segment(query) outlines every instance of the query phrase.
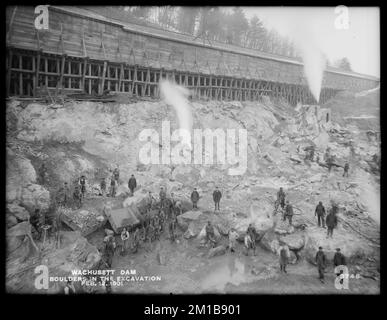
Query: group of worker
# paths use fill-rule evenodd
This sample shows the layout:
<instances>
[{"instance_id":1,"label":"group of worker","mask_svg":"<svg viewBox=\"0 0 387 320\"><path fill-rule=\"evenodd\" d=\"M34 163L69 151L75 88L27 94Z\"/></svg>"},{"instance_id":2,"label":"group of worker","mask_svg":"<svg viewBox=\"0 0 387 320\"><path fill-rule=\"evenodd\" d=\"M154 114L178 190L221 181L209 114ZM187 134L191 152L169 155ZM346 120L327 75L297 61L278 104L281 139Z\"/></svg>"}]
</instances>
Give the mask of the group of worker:
<instances>
[{"instance_id":1,"label":"group of worker","mask_svg":"<svg viewBox=\"0 0 387 320\"><path fill-rule=\"evenodd\" d=\"M150 243L160 239L160 235L165 231L168 230L170 242L174 242L176 238L177 216L182 213L181 202L176 200L173 192L170 197L167 197L164 187L161 187L159 194L160 200L158 204L156 204L156 200L151 191L148 193L146 211L142 216L141 226L135 229L132 234L124 227L121 233L122 246L121 253L125 254L129 248L132 253L136 253L141 242L146 243ZM135 187L132 180L131 186L133 190ZM131 194L134 192L131 189Z\"/></svg>"},{"instance_id":2,"label":"group of worker","mask_svg":"<svg viewBox=\"0 0 387 320\"><path fill-rule=\"evenodd\" d=\"M321 200L315 208L315 216L317 216L317 222L319 227L325 228L327 227L327 237L333 238L333 230L337 227L338 221L337 215L338 211L338 206L333 200L331 203L331 207L329 211L328 215L326 215L326 211L324 206ZM287 218L291 226L292 224L292 219L294 214L293 207L287 199L285 202L286 195L281 186L277 194L277 199L275 202L275 210L274 214L276 214L278 210L279 206L281 206L283 213L283 219L285 222Z\"/></svg>"},{"instance_id":3,"label":"group of worker","mask_svg":"<svg viewBox=\"0 0 387 320\"><path fill-rule=\"evenodd\" d=\"M340 167L342 166L337 165L334 160L334 156L331 154L331 150L329 146L325 151L324 156L324 160L328 168L329 174L331 171L333 166ZM305 152L305 160L312 161L314 160L315 152L315 148L313 145L309 145L311 146L308 146L303 149ZM346 162L343 168L344 169L343 176L344 177L349 177L349 164L350 163ZM319 162L319 156L317 156L316 161Z\"/></svg>"}]
</instances>

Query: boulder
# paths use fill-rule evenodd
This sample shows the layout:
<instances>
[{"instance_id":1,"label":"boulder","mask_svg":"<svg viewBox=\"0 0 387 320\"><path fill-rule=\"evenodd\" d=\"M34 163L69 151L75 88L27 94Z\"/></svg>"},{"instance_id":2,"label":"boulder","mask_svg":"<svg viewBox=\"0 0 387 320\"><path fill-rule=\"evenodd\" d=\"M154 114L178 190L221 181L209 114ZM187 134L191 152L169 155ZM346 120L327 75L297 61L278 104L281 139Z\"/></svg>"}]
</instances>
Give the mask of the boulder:
<instances>
[{"instance_id":1,"label":"boulder","mask_svg":"<svg viewBox=\"0 0 387 320\"><path fill-rule=\"evenodd\" d=\"M275 224L274 231L278 234L282 235L289 234L293 233L295 230L294 226L289 224L288 220L284 221L283 222L282 218L277 216L277 223Z\"/></svg>"},{"instance_id":2,"label":"boulder","mask_svg":"<svg viewBox=\"0 0 387 320\"><path fill-rule=\"evenodd\" d=\"M30 184L22 189L20 200L20 205L27 209L30 212L34 212L36 208L44 211L48 210L50 203L50 193L45 188L40 185L34 184Z\"/></svg>"},{"instance_id":3,"label":"boulder","mask_svg":"<svg viewBox=\"0 0 387 320\"><path fill-rule=\"evenodd\" d=\"M14 203L8 203L6 208L7 214L9 214L13 216L18 220L21 221L25 221L29 220L30 216L30 215L26 209Z\"/></svg>"},{"instance_id":4,"label":"boulder","mask_svg":"<svg viewBox=\"0 0 387 320\"><path fill-rule=\"evenodd\" d=\"M280 246L279 241L279 237L273 230L269 230L271 231L266 232L262 238L260 242L260 245L265 249L273 253L277 254Z\"/></svg>"},{"instance_id":5,"label":"boulder","mask_svg":"<svg viewBox=\"0 0 387 320\"><path fill-rule=\"evenodd\" d=\"M143 193L139 191L136 191L133 196L130 196L125 199L123 203L123 207L129 207L134 206L138 208L141 208L146 206L148 202L147 195L146 193Z\"/></svg>"},{"instance_id":6,"label":"boulder","mask_svg":"<svg viewBox=\"0 0 387 320\"><path fill-rule=\"evenodd\" d=\"M219 246L211 249L210 249L208 253L208 258L211 258L217 256L224 255L226 252L226 247L222 245Z\"/></svg>"},{"instance_id":7,"label":"boulder","mask_svg":"<svg viewBox=\"0 0 387 320\"><path fill-rule=\"evenodd\" d=\"M177 219L178 224L183 230L187 230L191 222L194 221L198 220L203 213L200 211L188 211L178 216Z\"/></svg>"},{"instance_id":8,"label":"boulder","mask_svg":"<svg viewBox=\"0 0 387 320\"><path fill-rule=\"evenodd\" d=\"M201 229L198 235L198 239L201 240L205 239L206 235L206 225L204 225ZM218 229L216 225L214 225L214 232L215 238L216 240L220 240L221 236Z\"/></svg>"},{"instance_id":9,"label":"boulder","mask_svg":"<svg viewBox=\"0 0 387 320\"><path fill-rule=\"evenodd\" d=\"M290 250L300 251L305 245L306 241L306 236L305 232L298 231L300 232L295 232L295 233L282 236L279 237L280 241L281 241L288 246Z\"/></svg>"},{"instance_id":10,"label":"boulder","mask_svg":"<svg viewBox=\"0 0 387 320\"><path fill-rule=\"evenodd\" d=\"M18 222L15 216L11 215L12 214L7 214L6 217L6 225L7 229L12 227L16 225L17 223L18 225Z\"/></svg>"},{"instance_id":11,"label":"boulder","mask_svg":"<svg viewBox=\"0 0 387 320\"><path fill-rule=\"evenodd\" d=\"M372 254L373 250L372 247L367 244L364 239L359 238L355 235L343 229L335 229L334 231L333 238L326 238L326 229L315 227L310 227L307 231L307 237L304 249L300 251L301 256L305 257L308 262L315 264L315 257L319 247L322 246L328 260L332 261L337 248L340 248L342 252L349 261L352 259L360 257L366 257Z\"/></svg>"}]
</instances>

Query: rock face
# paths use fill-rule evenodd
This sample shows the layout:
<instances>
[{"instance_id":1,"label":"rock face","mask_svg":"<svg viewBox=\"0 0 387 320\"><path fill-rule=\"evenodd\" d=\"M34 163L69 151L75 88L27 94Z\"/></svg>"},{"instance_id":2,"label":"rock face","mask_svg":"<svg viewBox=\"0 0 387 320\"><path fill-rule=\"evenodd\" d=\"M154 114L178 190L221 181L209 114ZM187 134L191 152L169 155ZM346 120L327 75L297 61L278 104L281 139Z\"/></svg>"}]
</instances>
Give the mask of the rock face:
<instances>
[{"instance_id":1,"label":"rock face","mask_svg":"<svg viewBox=\"0 0 387 320\"><path fill-rule=\"evenodd\" d=\"M308 231L308 238L306 242L304 250L301 251L301 255L305 257L310 263L315 264L315 256L318 250L319 246L322 246L325 253L329 261L332 261L337 248L340 248L342 252L349 261L353 258L360 256L365 257L373 252L372 248L363 241L352 234L345 231L346 230L335 229L334 232L333 238L326 238L326 229L315 227L311 227Z\"/></svg>"},{"instance_id":2,"label":"rock face","mask_svg":"<svg viewBox=\"0 0 387 320\"><path fill-rule=\"evenodd\" d=\"M35 209L39 209L43 211L47 210L50 205L50 195L48 191L43 187L39 185L35 184L30 184L22 189L20 200L20 205L26 208L29 212L33 212Z\"/></svg>"}]
</instances>

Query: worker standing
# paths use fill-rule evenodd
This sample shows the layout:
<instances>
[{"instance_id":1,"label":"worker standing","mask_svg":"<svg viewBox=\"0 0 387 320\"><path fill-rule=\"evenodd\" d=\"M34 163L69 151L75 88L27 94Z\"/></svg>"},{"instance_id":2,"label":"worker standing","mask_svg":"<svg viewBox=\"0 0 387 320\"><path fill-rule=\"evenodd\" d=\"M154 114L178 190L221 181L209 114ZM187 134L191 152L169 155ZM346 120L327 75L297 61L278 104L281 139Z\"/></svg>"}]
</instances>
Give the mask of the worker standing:
<instances>
[{"instance_id":1,"label":"worker standing","mask_svg":"<svg viewBox=\"0 0 387 320\"><path fill-rule=\"evenodd\" d=\"M317 216L318 220L318 225L320 228L321 224L324 229L325 227L325 215L326 213L325 208L322 203L321 200L318 205L316 207L315 212L315 216Z\"/></svg>"},{"instance_id":2,"label":"worker standing","mask_svg":"<svg viewBox=\"0 0 387 320\"><path fill-rule=\"evenodd\" d=\"M285 206L285 199L286 195L285 192L284 192L282 187L281 186L277 194L277 203L282 206L281 207L283 210Z\"/></svg>"},{"instance_id":3,"label":"worker standing","mask_svg":"<svg viewBox=\"0 0 387 320\"><path fill-rule=\"evenodd\" d=\"M194 188L194 190L191 194L191 200L193 205L193 209L198 209L197 204L199 200L200 196L199 198L199 193L197 192L197 188Z\"/></svg>"},{"instance_id":4,"label":"worker standing","mask_svg":"<svg viewBox=\"0 0 387 320\"><path fill-rule=\"evenodd\" d=\"M164 187L160 187L159 198L160 196L160 206L162 210L164 207L164 202L166 198L166 193L164 189Z\"/></svg>"},{"instance_id":5,"label":"worker standing","mask_svg":"<svg viewBox=\"0 0 387 320\"><path fill-rule=\"evenodd\" d=\"M213 200L215 204L215 212L216 210L220 211L220 207L219 206L222 195L218 187L216 187L215 191L213 193Z\"/></svg>"},{"instance_id":6,"label":"worker standing","mask_svg":"<svg viewBox=\"0 0 387 320\"><path fill-rule=\"evenodd\" d=\"M315 258L316 263L318 268L319 278L319 279L323 284L324 282L324 271L326 264L326 257L322 247L320 246Z\"/></svg>"},{"instance_id":7,"label":"worker standing","mask_svg":"<svg viewBox=\"0 0 387 320\"><path fill-rule=\"evenodd\" d=\"M340 266L344 266L346 265L346 261L345 256L339 251L341 251L340 248L337 248L334 256L333 261L335 268ZM341 268L340 272L336 273L337 278L338 277L342 274L343 274L343 270ZM342 280L341 278L340 283L343 283L343 279Z\"/></svg>"},{"instance_id":8,"label":"worker standing","mask_svg":"<svg viewBox=\"0 0 387 320\"><path fill-rule=\"evenodd\" d=\"M106 182L105 178L102 178L100 184L101 193L104 198L106 195Z\"/></svg>"},{"instance_id":9,"label":"worker standing","mask_svg":"<svg viewBox=\"0 0 387 320\"><path fill-rule=\"evenodd\" d=\"M82 175L79 181L79 183L81 187L81 192L83 200L85 198L86 190L86 177L83 175Z\"/></svg>"},{"instance_id":10,"label":"worker standing","mask_svg":"<svg viewBox=\"0 0 387 320\"><path fill-rule=\"evenodd\" d=\"M288 263L289 257L288 247L285 245L281 245L279 252L279 256L280 270L282 272L287 273L286 268Z\"/></svg>"},{"instance_id":11,"label":"worker standing","mask_svg":"<svg viewBox=\"0 0 387 320\"><path fill-rule=\"evenodd\" d=\"M137 187L137 183L136 179L132 173L131 177L128 182L128 186L130 190L130 195L133 196L135 188Z\"/></svg>"},{"instance_id":12,"label":"worker standing","mask_svg":"<svg viewBox=\"0 0 387 320\"><path fill-rule=\"evenodd\" d=\"M216 244L214 228L209 220L205 228L206 234L206 243L210 242L211 243L214 248Z\"/></svg>"},{"instance_id":13,"label":"worker standing","mask_svg":"<svg viewBox=\"0 0 387 320\"><path fill-rule=\"evenodd\" d=\"M288 199L286 202L286 205L284 217L284 221L285 221L287 217L289 221L289 225L292 225L292 219L294 214L293 212L293 208Z\"/></svg>"},{"instance_id":14,"label":"worker standing","mask_svg":"<svg viewBox=\"0 0 387 320\"><path fill-rule=\"evenodd\" d=\"M328 230L327 233L327 238L330 237L332 238L333 236L333 231L337 226L338 220L336 214L338 210L337 205L334 203L332 203L332 208L331 208L329 213L326 218L326 225Z\"/></svg>"},{"instance_id":15,"label":"worker standing","mask_svg":"<svg viewBox=\"0 0 387 320\"><path fill-rule=\"evenodd\" d=\"M140 239L140 233L139 228L136 228L136 229L133 235L132 244L132 253L137 253L139 245Z\"/></svg>"},{"instance_id":16,"label":"worker standing","mask_svg":"<svg viewBox=\"0 0 387 320\"><path fill-rule=\"evenodd\" d=\"M234 228L231 228L230 232L229 230L229 248L231 252L235 252L236 244L236 242L239 236L235 229Z\"/></svg>"},{"instance_id":17,"label":"worker standing","mask_svg":"<svg viewBox=\"0 0 387 320\"><path fill-rule=\"evenodd\" d=\"M177 220L175 216L174 218L170 219L169 226L169 233L171 242L174 242L176 237L176 232Z\"/></svg>"},{"instance_id":18,"label":"worker standing","mask_svg":"<svg viewBox=\"0 0 387 320\"><path fill-rule=\"evenodd\" d=\"M113 175L111 178L110 191L110 195L111 197L115 197L116 193L116 181Z\"/></svg>"},{"instance_id":19,"label":"worker standing","mask_svg":"<svg viewBox=\"0 0 387 320\"><path fill-rule=\"evenodd\" d=\"M348 174L349 168L349 164L350 163L346 162L344 168L343 178L344 177L349 177L349 172Z\"/></svg>"},{"instance_id":20,"label":"worker standing","mask_svg":"<svg viewBox=\"0 0 387 320\"><path fill-rule=\"evenodd\" d=\"M129 239L130 235L126 228L123 228L122 232L121 233L122 247L121 252L122 256L126 252Z\"/></svg>"},{"instance_id":21,"label":"worker standing","mask_svg":"<svg viewBox=\"0 0 387 320\"><path fill-rule=\"evenodd\" d=\"M119 177L120 175L119 166L117 165L113 172L114 179L117 181L117 185L119 182Z\"/></svg>"}]
</instances>

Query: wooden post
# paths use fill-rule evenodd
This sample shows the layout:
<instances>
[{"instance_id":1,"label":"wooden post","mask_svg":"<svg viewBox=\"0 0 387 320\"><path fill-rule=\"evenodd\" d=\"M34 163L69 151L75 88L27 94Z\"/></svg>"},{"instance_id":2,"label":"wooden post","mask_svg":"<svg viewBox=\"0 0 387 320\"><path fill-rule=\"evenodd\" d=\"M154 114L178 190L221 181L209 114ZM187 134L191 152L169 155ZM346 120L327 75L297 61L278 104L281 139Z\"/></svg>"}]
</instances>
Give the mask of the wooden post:
<instances>
[{"instance_id":1,"label":"wooden post","mask_svg":"<svg viewBox=\"0 0 387 320\"><path fill-rule=\"evenodd\" d=\"M12 68L13 50L11 49L9 49L8 61L6 62L8 62L7 67L8 65L7 71L6 86L6 90L7 96L10 96L10 88Z\"/></svg>"},{"instance_id":2,"label":"wooden post","mask_svg":"<svg viewBox=\"0 0 387 320\"><path fill-rule=\"evenodd\" d=\"M83 61L83 70L82 75L81 82L80 86L83 92L84 91L85 93L85 81L87 66L87 60L89 60L85 57Z\"/></svg>"},{"instance_id":3,"label":"wooden post","mask_svg":"<svg viewBox=\"0 0 387 320\"><path fill-rule=\"evenodd\" d=\"M12 28L14 20L15 15L17 10L17 6L15 6L15 7L12 14L9 27L6 37L6 43L8 44L11 40L12 32Z\"/></svg>"},{"instance_id":4,"label":"wooden post","mask_svg":"<svg viewBox=\"0 0 387 320\"><path fill-rule=\"evenodd\" d=\"M22 96L23 94L23 73L20 71L19 72L19 95ZM19 70L23 70L22 69L22 55L20 54L18 58L19 58Z\"/></svg>"},{"instance_id":5,"label":"wooden post","mask_svg":"<svg viewBox=\"0 0 387 320\"><path fill-rule=\"evenodd\" d=\"M101 83L99 93L99 95L103 95L104 89L105 80L105 76L107 68L107 62L105 59L103 67Z\"/></svg>"},{"instance_id":6,"label":"wooden post","mask_svg":"<svg viewBox=\"0 0 387 320\"><path fill-rule=\"evenodd\" d=\"M118 85L118 92L121 92L122 81L124 72L124 67L122 63L120 65L120 75Z\"/></svg>"}]
</instances>

